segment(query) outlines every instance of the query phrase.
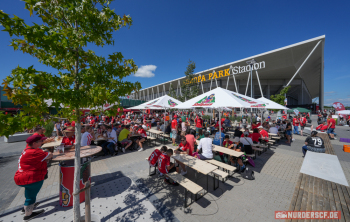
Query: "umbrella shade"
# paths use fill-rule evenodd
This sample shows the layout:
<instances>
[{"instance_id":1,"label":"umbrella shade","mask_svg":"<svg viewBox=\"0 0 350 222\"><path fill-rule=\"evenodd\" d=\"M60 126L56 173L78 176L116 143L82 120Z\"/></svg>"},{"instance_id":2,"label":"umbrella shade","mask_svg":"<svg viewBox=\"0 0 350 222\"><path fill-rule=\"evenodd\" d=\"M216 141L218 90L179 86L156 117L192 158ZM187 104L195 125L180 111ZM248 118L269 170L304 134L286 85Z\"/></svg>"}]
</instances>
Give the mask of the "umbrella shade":
<instances>
[{"instance_id":1,"label":"umbrella shade","mask_svg":"<svg viewBox=\"0 0 350 222\"><path fill-rule=\"evenodd\" d=\"M340 110L342 111L337 111L338 114L343 115L350 115L350 110Z\"/></svg>"},{"instance_id":2,"label":"umbrella shade","mask_svg":"<svg viewBox=\"0 0 350 222\"><path fill-rule=\"evenodd\" d=\"M260 101L247 96L218 87L217 88L191 99L175 107L178 109L204 108L225 108L223 107L232 108L254 108L265 107L265 105Z\"/></svg>"},{"instance_id":3,"label":"umbrella shade","mask_svg":"<svg viewBox=\"0 0 350 222\"><path fill-rule=\"evenodd\" d=\"M287 111L287 113L294 113L294 111L295 109L299 111L299 113L305 113L310 112L312 111L305 108L299 107L296 108L292 108Z\"/></svg>"},{"instance_id":4,"label":"umbrella shade","mask_svg":"<svg viewBox=\"0 0 350 222\"><path fill-rule=\"evenodd\" d=\"M155 107L159 107L169 109L175 108L180 104L182 104L182 102L178 100L167 95L163 95L165 96L160 97L157 99L148 104L147 105Z\"/></svg>"},{"instance_id":5,"label":"umbrella shade","mask_svg":"<svg viewBox=\"0 0 350 222\"><path fill-rule=\"evenodd\" d=\"M138 105L133 107L128 108L131 109L142 109L140 110L145 109L160 109L162 108L154 107L151 105L159 100L159 98L156 99L154 99Z\"/></svg>"},{"instance_id":6,"label":"umbrella shade","mask_svg":"<svg viewBox=\"0 0 350 222\"><path fill-rule=\"evenodd\" d=\"M264 108L269 109L279 109L284 110L288 109L288 108L277 103L264 97L260 97L262 98L257 99L262 102L267 106Z\"/></svg>"}]
</instances>

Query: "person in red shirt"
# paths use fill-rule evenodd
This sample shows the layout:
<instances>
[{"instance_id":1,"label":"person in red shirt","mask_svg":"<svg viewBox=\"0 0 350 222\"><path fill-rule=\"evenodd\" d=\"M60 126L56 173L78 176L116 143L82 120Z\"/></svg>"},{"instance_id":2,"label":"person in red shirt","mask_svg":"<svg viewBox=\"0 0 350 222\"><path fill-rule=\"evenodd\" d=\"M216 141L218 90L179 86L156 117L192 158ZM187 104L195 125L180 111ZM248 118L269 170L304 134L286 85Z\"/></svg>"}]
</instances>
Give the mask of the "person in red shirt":
<instances>
[{"instance_id":1,"label":"person in red shirt","mask_svg":"<svg viewBox=\"0 0 350 222\"><path fill-rule=\"evenodd\" d=\"M44 133L45 129L41 127L36 127L34 130L34 134L32 135L38 135L42 137L45 137Z\"/></svg>"},{"instance_id":2,"label":"person in red shirt","mask_svg":"<svg viewBox=\"0 0 350 222\"><path fill-rule=\"evenodd\" d=\"M199 129L202 129L203 125L202 127L203 122L200 116L197 114L194 123L195 121L196 127L196 133L198 133Z\"/></svg>"},{"instance_id":3,"label":"person in red shirt","mask_svg":"<svg viewBox=\"0 0 350 222\"><path fill-rule=\"evenodd\" d=\"M175 153L180 154L186 154L192 156L192 152L190 144L186 141L186 137L182 136L181 137L181 142L178 147L175 151ZM187 174L187 172L184 164L178 161L176 161L181 167L182 168L181 173L183 175Z\"/></svg>"},{"instance_id":4,"label":"person in red shirt","mask_svg":"<svg viewBox=\"0 0 350 222\"><path fill-rule=\"evenodd\" d=\"M299 129L298 131L299 126L299 122L300 124L299 119L297 116L294 116L293 121L293 134L299 134Z\"/></svg>"},{"instance_id":5,"label":"person in red shirt","mask_svg":"<svg viewBox=\"0 0 350 222\"><path fill-rule=\"evenodd\" d=\"M63 125L66 127L71 126L71 124L68 119L67 122Z\"/></svg>"},{"instance_id":6,"label":"person in red shirt","mask_svg":"<svg viewBox=\"0 0 350 222\"><path fill-rule=\"evenodd\" d=\"M233 145L233 142L229 140L229 135L225 135L225 136L222 146L229 149L232 149ZM225 161L225 157L224 159L225 155L227 159L228 156L223 154L224 153L219 152L219 154L220 158L223 163L227 163Z\"/></svg>"},{"instance_id":7,"label":"person in red shirt","mask_svg":"<svg viewBox=\"0 0 350 222\"><path fill-rule=\"evenodd\" d=\"M27 147L23 150L18 162L18 169L14 176L14 180L17 185L25 188L25 198L24 209L21 210L25 215L23 219L25 222L45 212L44 210L33 212L33 210L38 204L36 202L36 198L43 184L45 177L47 174L47 162L53 157L52 153L45 152L40 148L46 138L39 135L32 135L26 139Z\"/></svg>"},{"instance_id":8,"label":"person in red shirt","mask_svg":"<svg viewBox=\"0 0 350 222\"><path fill-rule=\"evenodd\" d=\"M328 124L327 133L332 140L333 138L329 135L332 134L335 136L338 135L333 131L335 130L335 126L336 122L335 121L332 117L332 114L328 114L330 115L327 117L329 117ZM334 139L336 139L335 137Z\"/></svg>"},{"instance_id":9,"label":"person in red shirt","mask_svg":"<svg viewBox=\"0 0 350 222\"><path fill-rule=\"evenodd\" d=\"M176 142L174 141L176 141L177 133L178 124L176 118L178 117L175 115L171 123L171 127L172 139L172 144L173 146L177 146Z\"/></svg>"},{"instance_id":10,"label":"person in red shirt","mask_svg":"<svg viewBox=\"0 0 350 222\"><path fill-rule=\"evenodd\" d=\"M261 139L261 134L259 133L259 129L255 128L257 129L254 129L252 134L251 137L254 144L258 144L259 143L259 139Z\"/></svg>"},{"instance_id":11,"label":"person in red shirt","mask_svg":"<svg viewBox=\"0 0 350 222\"><path fill-rule=\"evenodd\" d=\"M256 121L254 121L251 126L252 126L252 130L257 129L259 126Z\"/></svg>"},{"instance_id":12,"label":"person in red shirt","mask_svg":"<svg viewBox=\"0 0 350 222\"><path fill-rule=\"evenodd\" d=\"M68 127L63 131L65 135L63 138L61 143L62 143L66 146L71 146L75 144L75 131L74 127L70 126Z\"/></svg>"},{"instance_id":13,"label":"person in red shirt","mask_svg":"<svg viewBox=\"0 0 350 222\"><path fill-rule=\"evenodd\" d=\"M167 147L166 146L162 146L160 150L159 149L155 149L149 157L148 159L149 165L153 167L157 166L158 160L161 155L165 153L166 153L167 149Z\"/></svg>"},{"instance_id":14,"label":"person in red shirt","mask_svg":"<svg viewBox=\"0 0 350 222\"><path fill-rule=\"evenodd\" d=\"M263 140L264 138L265 142L268 142L269 135L268 135L267 131L264 130L262 126L260 126L258 127L259 131L259 132Z\"/></svg>"},{"instance_id":15,"label":"person in red shirt","mask_svg":"<svg viewBox=\"0 0 350 222\"><path fill-rule=\"evenodd\" d=\"M143 142L145 142L147 138L147 135L145 130L143 129L141 123L137 128L137 133L141 135L138 140L138 141L137 145L138 144L140 148L139 147L138 151L143 151L143 145L142 147Z\"/></svg>"},{"instance_id":16,"label":"person in red shirt","mask_svg":"<svg viewBox=\"0 0 350 222\"><path fill-rule=\"evenodd\" d=\"M161 154L159 158L158 159L158 169L161 174L165 174L165 175L169 173L175 172L175 171L179 173L179 169L177 167L176 168L174 163L170 163L170 158L173 154L173 150L172 149L168 149L166 152L166 153ZM168 177L166 176L165 180L163 181L169 184L175 185L175 186L179 185L179 184L175 182L171 183Z\"/></svg>"},{"instance_id":17,"label":"person in red shirt","mask_svg":"<svg viewBox=\"0 0 350 222\"><path fill-rule=\"evenodd\" d=\"M300 123L301 130L300 131L300 135L303 136L303 132L305 125L306 127L307 120L305 116L305 114L303 114L299 121Z\"/></svg>"},{"instance_id":18,"label":"person in red shirt","mask_svg":"<svg viewBox=\"0 0 350 222\"><path fill-rule=\"evenodd\" d=\"M191 131L192 130L188 129L187 128L185 137L186 139L186 143L188 143L190 145L191 149L191 153L195 152L194 151L194 150L196 143L196 139L192 133L191 135ZM194 134L194 131L193 132Z\"/></svg>"}]
</instances>

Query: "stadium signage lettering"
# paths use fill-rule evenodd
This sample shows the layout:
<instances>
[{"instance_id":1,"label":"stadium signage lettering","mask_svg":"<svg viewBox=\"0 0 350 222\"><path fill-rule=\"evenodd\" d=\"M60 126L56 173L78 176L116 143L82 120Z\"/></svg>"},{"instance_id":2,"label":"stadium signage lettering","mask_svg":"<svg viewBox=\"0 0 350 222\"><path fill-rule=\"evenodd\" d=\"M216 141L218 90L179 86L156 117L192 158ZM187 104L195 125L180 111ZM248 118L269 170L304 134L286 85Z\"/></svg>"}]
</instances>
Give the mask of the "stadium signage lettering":
<instances>
[{"instance_id":1,"label":"stadium signage lettering","mask_svg":"<svg viewBox=\"0 0 350 222\"><path fill-rule=\"evenodd\" d=\"M185 85L191 83L198 82L203 82L209 80L211 80L228 76L231 74L230 72L230 68L222 70L215 72L215 71L211 73L206 77L208 78L207 80L205 75L202 75L194 77L193 78L191 81L187 80L184 83ZM232 73L234 75L252 71L251 70L251 66L249 65L245 65L247 66L234 66L231 71ZM253 70L256 70L265 68L265 61L261 61L263 62L255 63L253 66Z\"/></svg>"}]
</instances>

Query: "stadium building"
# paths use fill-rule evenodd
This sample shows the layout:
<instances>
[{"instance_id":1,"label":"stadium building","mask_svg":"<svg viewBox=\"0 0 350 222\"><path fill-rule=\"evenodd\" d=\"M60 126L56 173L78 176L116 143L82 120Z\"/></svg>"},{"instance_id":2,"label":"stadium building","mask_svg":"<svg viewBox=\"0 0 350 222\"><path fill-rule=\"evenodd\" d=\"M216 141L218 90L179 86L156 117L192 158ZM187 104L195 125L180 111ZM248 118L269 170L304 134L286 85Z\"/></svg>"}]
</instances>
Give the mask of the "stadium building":
<instances>
[{"instance_id":1,"label":"stadium building","mask_svg":"<svg viewBox=\"0 0 350 222\"><path fill-rule=\"evenodd\" d=\"M324 100L324 51L325 35L270 51L209 69L196 73L194 80L199 85L200 93L206 92L217 87L220 87L256 98L260 98L262 94L267 98L280 92L284 87L291 86L287 94L287 106L291 107L300 106L316 109L312 105L312 99L318 97L319 99L319 107L323 110ZM185 83L186 78L182 77L167 82L143 89L132 94L133 98L147 101L168 94L172 86L177 95L181 95L181 90Z\"/></svg>"}]
</instances>

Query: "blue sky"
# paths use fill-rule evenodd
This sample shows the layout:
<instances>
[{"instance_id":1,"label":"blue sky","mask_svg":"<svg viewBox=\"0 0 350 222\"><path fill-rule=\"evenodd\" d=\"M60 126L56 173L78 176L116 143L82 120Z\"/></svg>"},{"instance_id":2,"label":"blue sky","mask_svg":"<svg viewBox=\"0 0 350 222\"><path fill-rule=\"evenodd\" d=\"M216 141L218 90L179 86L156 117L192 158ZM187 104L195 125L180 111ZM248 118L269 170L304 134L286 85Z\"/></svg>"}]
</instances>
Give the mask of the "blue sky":
<instances>
[{"instance_id":1,"label":"blue sky","mask_svg":"<svg viewBox=\"0 0 350 222\"><path fill-rule=\"evenodd\" d=\"M121 51L126 58L132 58L140 68L138 76L128 76L127 81L139 81L144 88L184 76L184 72L189 59L196 61L196 72L214 67L254 55L326 34L325 51L325 104L330 104L336 101L341 102L345 105L350 105L350 92L348 88L350 77L349 67L350 61L350 29L346 24L350 22L350 16L348 10L350 6L350 1L326 1L322 0L308 1L272 1L268 0L254 1L242 1L166 0L154 0L150 1L140 0L129 0L127 1L114 1L111 6L117 13L130 15L133 19L133 24L129 29L125 28L114 33L116 44L102 48L91 47L97 54L106 56L111 53ZM51 71L47 67L40 64L29 55L14 51L8 44L10 39L6 32L0 32L0 65L1 69L0 79L4 78L18 65L25 67L33 65L40 70ZM30 16L24 8L24 3L18 0L1 0L0 9L9 14L14 14L28 21L40 21Z\"/></svg>"}]
</instances>

